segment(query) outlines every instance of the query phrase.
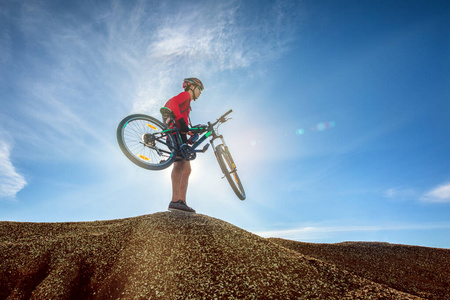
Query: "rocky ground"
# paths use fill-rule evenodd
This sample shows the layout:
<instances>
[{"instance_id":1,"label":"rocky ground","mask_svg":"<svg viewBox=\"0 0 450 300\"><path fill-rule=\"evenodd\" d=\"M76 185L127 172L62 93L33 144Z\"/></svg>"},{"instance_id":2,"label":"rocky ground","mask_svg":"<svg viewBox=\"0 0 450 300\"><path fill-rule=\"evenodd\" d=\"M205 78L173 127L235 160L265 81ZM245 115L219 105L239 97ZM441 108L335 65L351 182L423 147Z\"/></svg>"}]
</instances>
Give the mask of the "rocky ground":
<instances>
[{"instance_id":1,"label":"rocky ground","mask_svg":"<svg viewBox=\"0 0 450 300\"><path fill-rule=\"evenodd\" d=\"M371 242L347 242L335 244L316 244L299 242L275 238L271 238L270 241L309 257L313 257L321 261L331 263L342 269L349 271L357 275L392 288L428 299L450 299L450 249L442 249Z\"/></svg>"},{"instance_id":2,"label":"rocky ground","mask_svg":"<svg viewBox=\"0 0 450 300\"><path fill-rule=\"evenodd\" d=\"M449 297L449 250L394 245L358 244L315 245L276 239L265 239L223 221L200 214L190 215L163 212L150 215L120 220L68 223L34 223L0 222L0 299L151 299L155 298L174 299L214 299L237 298L298 299L414 299L426 298L444 299ZM384 264L377 264L380 254L384 260Z\"/></svg>"}]
</instances>

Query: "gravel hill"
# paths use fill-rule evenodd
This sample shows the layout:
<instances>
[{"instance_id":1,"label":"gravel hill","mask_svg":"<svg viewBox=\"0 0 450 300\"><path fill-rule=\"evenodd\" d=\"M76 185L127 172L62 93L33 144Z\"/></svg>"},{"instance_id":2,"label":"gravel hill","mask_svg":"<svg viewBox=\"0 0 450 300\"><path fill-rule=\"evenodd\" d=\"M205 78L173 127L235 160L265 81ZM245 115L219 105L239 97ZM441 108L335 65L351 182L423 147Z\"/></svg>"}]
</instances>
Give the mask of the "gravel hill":
<instances>
[{"instance_id":1,"label":"gravel hill","mask_svg":"<svg viewBox=\"0 0 450 300\"><path fill-rule=\"evenodd\" d=\"M340 264L327 257L315 258L310 252L306 255L297 248L277 240L265 239L223 221L200 214L188 215L166 212L119 220L69 223L34 223L0 222L0 299L200 299L251 298L280 299L369 299L421 299L415 295L430 295L430 291L424 290L422 294L408 289L401 291L392 287L389 281L373 282L363 266L359 273ZM444 262L438 254L435 262L427 267ZM400 250L399 254L407 260L409 253ZM390 249L395 253L399 249ZM433 249L440 253L441 249Z\"/></svg>"}]
</instances>

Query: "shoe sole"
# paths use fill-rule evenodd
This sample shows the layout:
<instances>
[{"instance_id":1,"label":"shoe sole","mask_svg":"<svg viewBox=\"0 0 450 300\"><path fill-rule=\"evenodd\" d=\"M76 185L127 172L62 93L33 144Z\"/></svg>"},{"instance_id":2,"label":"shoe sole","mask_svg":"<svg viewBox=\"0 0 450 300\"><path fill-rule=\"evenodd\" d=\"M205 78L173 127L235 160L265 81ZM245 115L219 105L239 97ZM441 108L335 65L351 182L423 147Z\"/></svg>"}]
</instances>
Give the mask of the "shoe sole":
<instances>
[{"instance_id":1,"label":"shoe sole","mask_svg":"<svg viewBox=\"0 0 450 300\"><path fill-rule=\"evenodd\" d=\"M173 208L169 208L167 209L171 212L179 213L188 214L194 214L197 212L191 212L183 210L181 210Z\"/></svg>"}]
</instances>

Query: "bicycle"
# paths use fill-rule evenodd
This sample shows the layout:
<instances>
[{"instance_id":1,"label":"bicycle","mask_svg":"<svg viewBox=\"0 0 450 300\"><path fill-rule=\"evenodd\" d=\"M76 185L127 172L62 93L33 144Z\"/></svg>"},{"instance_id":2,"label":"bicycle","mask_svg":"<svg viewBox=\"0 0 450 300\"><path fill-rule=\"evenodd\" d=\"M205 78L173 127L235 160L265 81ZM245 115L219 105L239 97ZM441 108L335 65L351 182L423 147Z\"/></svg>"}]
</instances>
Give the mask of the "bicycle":
<instances>
[{"instance_id":1,"label":"bicycle","mask_svg":"<svg viewBox=\"0 0 450 300\"><path fill-rule=\"evenodd\" d=\"M245 200L246 196L241 182L237 173L237 169L233 159L222 135L218 134L218 127L230 119L225 117L233 111L230 110L212 123L208 122L207 125L197 125L188 129L193 133L197 134L198 138L191 146L183 142L179 128L169 128L167 125L153 117L143 114L135 114L125 117L119 124L117 130L117 140L122 151L129 160L140 167L150 170L162 170L167 168L173 164L178 156L187 160L192 160L196 158L197 153L205 153L209 147L211 145L222 172L227 179L234 192L240 200ZM162 117L175 124L175 117L171 111L164 106L161 110ZM209 137L211 137L209 144L205 144L201 150L196 149ZM214 142L219 138L221 142L214 147Z\"/></svg>"}]
</instances>

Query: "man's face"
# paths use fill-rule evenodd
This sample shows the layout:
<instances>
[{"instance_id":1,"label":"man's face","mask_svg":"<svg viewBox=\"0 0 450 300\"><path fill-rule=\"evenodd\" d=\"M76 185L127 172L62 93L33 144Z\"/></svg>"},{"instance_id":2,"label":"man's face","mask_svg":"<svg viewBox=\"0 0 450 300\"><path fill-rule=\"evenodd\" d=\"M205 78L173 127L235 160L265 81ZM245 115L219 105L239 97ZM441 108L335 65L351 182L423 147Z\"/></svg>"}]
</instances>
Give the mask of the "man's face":
<instances>
[{"instance_id":1,"label":"man's face","mask_svg":"<svg viewBox=\"0 0 450 300\"><path fill-rule=\"evenodd\" d=\"M196 86L193 91L196 99L197 98L201 95L201 89L197 86Z\"/></svg>"}]
</instances>

